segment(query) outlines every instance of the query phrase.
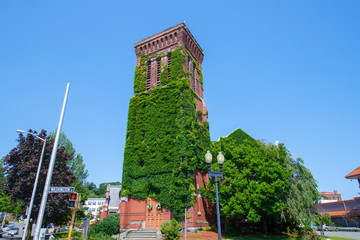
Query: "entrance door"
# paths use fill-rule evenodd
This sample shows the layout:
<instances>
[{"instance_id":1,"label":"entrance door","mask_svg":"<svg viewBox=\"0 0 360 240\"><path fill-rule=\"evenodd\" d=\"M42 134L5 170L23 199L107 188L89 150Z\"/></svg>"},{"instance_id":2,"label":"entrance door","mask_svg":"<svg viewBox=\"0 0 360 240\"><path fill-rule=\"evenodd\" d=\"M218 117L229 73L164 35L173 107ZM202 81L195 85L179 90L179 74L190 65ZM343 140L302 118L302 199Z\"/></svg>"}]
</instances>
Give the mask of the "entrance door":
<instances>
[{"instance_id":1,"label":"entrance door","mask_svg":"<svg viewBox=\"0 0 360 240\"><path fill-rule=\"evenodd\" d=\"M163 209L160 207L158 207L159 202L155 201L154 199L148 198L147 197L146 222L146 228L156 228L160 230L163 219Z\"/></svg>"}]
</instances>

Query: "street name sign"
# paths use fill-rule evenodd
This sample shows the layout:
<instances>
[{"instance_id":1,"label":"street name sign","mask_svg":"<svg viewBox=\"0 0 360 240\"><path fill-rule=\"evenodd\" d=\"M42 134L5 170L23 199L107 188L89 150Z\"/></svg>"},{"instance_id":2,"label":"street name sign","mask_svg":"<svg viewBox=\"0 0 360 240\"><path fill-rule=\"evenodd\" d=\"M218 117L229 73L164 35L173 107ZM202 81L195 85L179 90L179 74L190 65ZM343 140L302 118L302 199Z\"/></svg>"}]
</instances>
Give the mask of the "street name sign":
<instances>
[{"instance_id":1,"label":"street name sign","mask_svg":"<svg viewBox=\"0 0 360 240\"><path fill-rule=\"evenodd\" d=\"M74 193L75 191L75 187L50 187L49 192L50 193Z\"/></svg>"}]
</instances>

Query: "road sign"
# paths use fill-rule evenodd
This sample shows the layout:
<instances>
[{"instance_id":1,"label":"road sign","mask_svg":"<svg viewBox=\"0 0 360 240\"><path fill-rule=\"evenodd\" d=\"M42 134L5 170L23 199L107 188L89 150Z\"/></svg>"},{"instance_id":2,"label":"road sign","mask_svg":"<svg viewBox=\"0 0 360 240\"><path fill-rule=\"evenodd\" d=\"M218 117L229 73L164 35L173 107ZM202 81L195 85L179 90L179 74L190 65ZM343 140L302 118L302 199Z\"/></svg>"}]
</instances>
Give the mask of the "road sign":
<instances>
[{"instance_id":1,"label":"road sign","mask_svg":"<svg viewBox=\"0 0 360 240\"><path fill-rule=\"evenodd\" d=\"M75 187L50 187L49 193L74 193L75 191Z\"/></svg>"}]
</instances>

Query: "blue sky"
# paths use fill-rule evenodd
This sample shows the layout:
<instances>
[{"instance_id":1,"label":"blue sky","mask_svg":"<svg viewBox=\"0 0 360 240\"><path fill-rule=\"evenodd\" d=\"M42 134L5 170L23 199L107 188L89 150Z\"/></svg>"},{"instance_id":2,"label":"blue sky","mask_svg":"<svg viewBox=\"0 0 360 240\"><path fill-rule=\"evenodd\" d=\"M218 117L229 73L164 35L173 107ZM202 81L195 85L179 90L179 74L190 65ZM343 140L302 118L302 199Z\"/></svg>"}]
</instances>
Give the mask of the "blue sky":
<instances>
[{"instance_id":1,"label":"blue sky","mask_svg":"<svg viewBox=\"0 0 360 240\"><path fill-rule=\"evenodd\" d=\"M5 156L17 143L16 129L29 129L54 131L58 123L67 81L71 83L63 130L72 142L78 153L82 154L90 175L88 180L97 183L121 180L123 155L125 141L128 105L133 93L133 81L136 59L133 47L134 43L184 21L205 52L203 65L204 83L204 96L209 112L210 133L213 140L226 135L239 127L255 138L274 142L278 140L286 145L294 158L301 157L318 182L319 191L339 191L345 200L357 197L360 190L356 181L346 180L345 176L359 166L359 144L360 40L360 18L358 11L360 5L359 1L259 1L147 1L95 1L91 0L63 1L4 1L0 2L0 76L1 84L0 105L0 156Z\"/></svg>"}]
</instances>

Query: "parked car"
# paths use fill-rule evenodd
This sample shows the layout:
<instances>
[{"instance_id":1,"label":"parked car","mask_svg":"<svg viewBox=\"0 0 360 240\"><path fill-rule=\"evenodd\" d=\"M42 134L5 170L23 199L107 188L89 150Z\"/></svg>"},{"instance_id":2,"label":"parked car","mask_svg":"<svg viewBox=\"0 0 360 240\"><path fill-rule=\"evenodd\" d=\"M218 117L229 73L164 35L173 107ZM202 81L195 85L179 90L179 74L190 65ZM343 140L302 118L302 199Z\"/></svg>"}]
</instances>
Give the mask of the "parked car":
<instances>
[{"instance_id":1,"label":"parked car","mask_svg":"<svg viewBox=\"0 0 360 240\"><path fill-rule=\"evenodd\" d=\"M15 235L19 234L19 228L12 228L12 229L8 231L8 235L14 236Z\"/></svg>"},{"instance_id":2,"label":"parked car","mask_svg":"<svg viewBox=\"0 0 360 240\"><path fill-rule=\"evenodd\" d=\"M3 230L4 233L8 232L10 228L14 228L15 226L12 224L5 224L2 230Z\"/></svg>"},{"instance_id":3,"label":"parked car","mask_svg":"<svg viewBox=\"0 0 360 240\"><path fill-rule=\"evenodd\" d=\"M317 230L320 231L322 230L327 231L337 231L339 230L337 226L334 226L325 225L321 226L318 226Z\"/></svg>"},{"instance_id":4,"label":"parked car","mask_svg":"<svg viewBox=\"0 0 360 240\"><path fill-rule=\"evenodd\" d=\"M3 230L5 233L10 231L11 230L17 228L13 225L12 225L10 226L9 226L3 229Z\"/></svg>"},{"instance_id":5,"label":"parked car","mask_svg":"<svg viewBox=\"0 0 360 240\"><path fill-rule=\"evenodd\" d=\"M3 235L3 232L1 228L0 230L0 237L4 236Z\"/></svg>"},{"instance_id":6,"label":"parked car","mask_svg":"<svg viewBox=\"0 0 360 240\"><path fill-rule=\"evenodd\" d=\"M69 226L65 226L65 227L59 229L59 232L69 231L70 226L69 228Z\"/></svg>"}]
</instances>

